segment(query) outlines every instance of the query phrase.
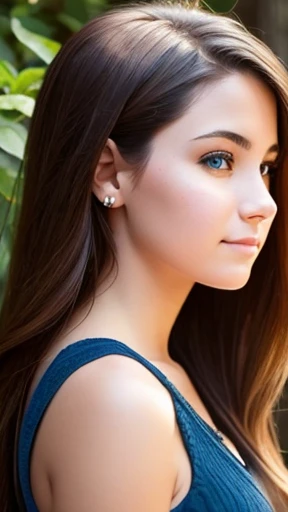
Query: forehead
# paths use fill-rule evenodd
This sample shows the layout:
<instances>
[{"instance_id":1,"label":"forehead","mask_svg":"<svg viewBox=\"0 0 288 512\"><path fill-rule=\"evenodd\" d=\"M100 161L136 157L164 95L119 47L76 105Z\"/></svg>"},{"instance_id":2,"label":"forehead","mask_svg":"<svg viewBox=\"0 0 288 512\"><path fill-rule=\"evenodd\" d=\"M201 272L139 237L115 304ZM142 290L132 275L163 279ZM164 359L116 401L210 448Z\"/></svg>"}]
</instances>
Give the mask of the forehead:
<instances>
[{"instance_id":1,"label":"forehead","mask_svg":"<svg viewBox=\"0 0 288 512\"><path fill-rule=\"evenodd\" d=\"M218 130L229 130L241 134L250 140L253 145L262 142L265 146L277 143L277 104L275 96L268 86L259 79L249 74L235 73L212 84L207 84L183 116L168 127L167 136L171 135L176 142L186 134L188 138L200 135L202 133Z\"/></svg>"}]
</instances>

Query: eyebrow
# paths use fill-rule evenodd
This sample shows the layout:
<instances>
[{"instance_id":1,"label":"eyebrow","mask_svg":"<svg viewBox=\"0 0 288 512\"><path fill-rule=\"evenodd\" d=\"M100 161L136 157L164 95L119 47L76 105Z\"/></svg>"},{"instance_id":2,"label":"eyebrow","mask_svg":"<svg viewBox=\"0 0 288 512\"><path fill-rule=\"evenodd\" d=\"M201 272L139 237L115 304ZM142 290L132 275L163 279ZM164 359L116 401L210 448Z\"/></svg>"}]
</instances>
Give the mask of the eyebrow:
<instances>
[{"instance_id":1,"label":"eyebrow","mask_svg":"<svg viewBox=\"0 0 288 512\"><path fill-rule=\"evenodd\" d=\"M215 131L205 134L201 135L191 140L196 140L208 138L225 138L235 143L239 146L247 150L250 150L252 146L251 142L248 139L241 135L234 132L222 130L217 130L219 131ZM267 153L270 153L279 152L279 148L278 144L274 143L267 151Z\"/></svg>"}]
</instances>

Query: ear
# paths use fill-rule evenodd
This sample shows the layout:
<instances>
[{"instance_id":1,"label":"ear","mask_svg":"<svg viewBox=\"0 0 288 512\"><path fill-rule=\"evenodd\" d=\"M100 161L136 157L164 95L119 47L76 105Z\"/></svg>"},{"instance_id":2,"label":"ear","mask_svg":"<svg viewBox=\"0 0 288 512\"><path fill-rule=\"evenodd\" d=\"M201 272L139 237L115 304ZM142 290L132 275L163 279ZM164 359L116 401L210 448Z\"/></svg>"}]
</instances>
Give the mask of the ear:
<instances>
[{"instance_id":1,"label":"ear","mask_svg":"<svg viewBox=\"0 0 288 512\"><path fill-rule=\"evenodd\" d=\"M122 158L114 141L108 138L103 149L96 168L92 184L92 192L95 194L99 201L103 202L106 196L114 197L115 201L112 207L118 207L124 205L124 199L117 175L118 171L120 171L125 163Z\"/></svg>"}]
</instances>

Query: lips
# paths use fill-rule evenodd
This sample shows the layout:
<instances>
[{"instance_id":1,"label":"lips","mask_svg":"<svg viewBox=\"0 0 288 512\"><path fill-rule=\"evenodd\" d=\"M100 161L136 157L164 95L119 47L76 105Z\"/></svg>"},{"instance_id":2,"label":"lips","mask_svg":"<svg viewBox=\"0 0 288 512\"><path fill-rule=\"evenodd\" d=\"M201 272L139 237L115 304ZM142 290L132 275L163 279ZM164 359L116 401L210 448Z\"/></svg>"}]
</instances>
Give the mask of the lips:
<instances>
[{"instance_id":1,"label":"lips","mask_svg":"<svg viewBox=\"0 0 288 512\"><path fill-rule=\"evenodd\" d=\"M257 242L251 243L247 243L248 242L244 243L238 240L233 242L222 241L222 244L226 246L227 247L229 251L231 251L235 254L239 255L242 257L253 257L253 258L258 255L259 249Z\"/></svg>"},{"instance_id":2,"label":"lips","mask_svg":"<svg viewBox=\"0 0 288 512\"><path fill-rule=\"evenodd\" d=\"M259 247L260 243L260 242L259 238L255 238L249 237L251 238L246 238L235 240L223 240L223 242L231 244L237 244L249 246L255 246Z\"/></svg>"}]
</instances>

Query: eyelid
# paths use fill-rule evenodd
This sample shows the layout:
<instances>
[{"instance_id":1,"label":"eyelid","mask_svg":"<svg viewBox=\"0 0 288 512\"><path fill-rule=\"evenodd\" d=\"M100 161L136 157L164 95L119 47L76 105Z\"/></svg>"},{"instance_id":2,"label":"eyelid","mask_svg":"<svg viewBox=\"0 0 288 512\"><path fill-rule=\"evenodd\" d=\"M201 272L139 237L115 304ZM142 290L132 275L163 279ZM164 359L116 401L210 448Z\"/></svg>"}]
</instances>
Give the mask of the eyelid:
<instances>
[{"instance_id":1,"label":"eyelid","mask_svg":"<svg viewBox=\"0 0 288 512\"><path fill-rule=\"evenodd\" d=\"M225 150L214 150L216 151L211 151L202 155L199 161L200 161L209 157L217 155L218 156L222 156L227 158L228 159L233 160L233 154Z\"/></svg>"},{"instance_id":2,"label":"eyelid","mask_svg":"<svg viewBox=\"0 0 288 512\"><path fill-rule=\"evenodd\" d=\"M272 161L267 160L262 163L262 165L269 165L275 167L276 167L280 164L280 160L278 157L276 160Z\"/></svg>"}]
</instances>

